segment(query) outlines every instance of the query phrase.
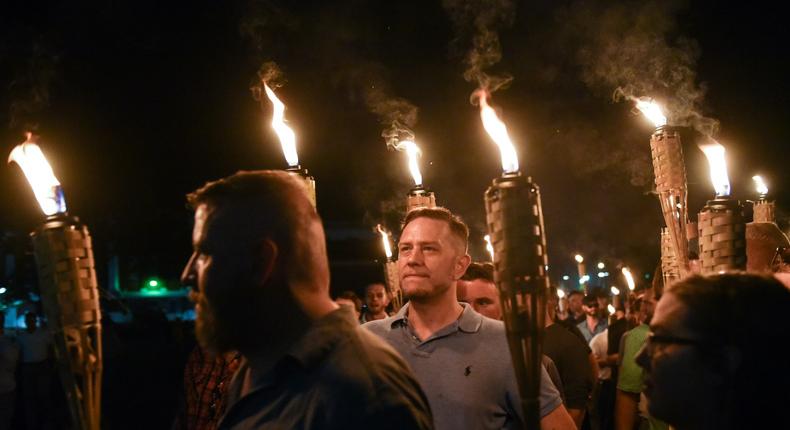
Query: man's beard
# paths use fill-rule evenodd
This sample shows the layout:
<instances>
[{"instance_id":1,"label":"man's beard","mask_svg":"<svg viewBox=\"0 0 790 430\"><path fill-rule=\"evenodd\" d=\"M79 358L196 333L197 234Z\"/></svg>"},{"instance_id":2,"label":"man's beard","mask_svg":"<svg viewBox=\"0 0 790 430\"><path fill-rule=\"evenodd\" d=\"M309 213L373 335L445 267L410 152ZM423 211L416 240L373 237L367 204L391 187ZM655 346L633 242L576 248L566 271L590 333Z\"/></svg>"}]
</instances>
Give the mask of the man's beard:
<instances>
[{"instance_id":1,"label":"man's beard","mask_svg":"<svg viewBox=\"0 0 790 430\"><path fill-rule=\"evenodd\" d=\"M210 302L204 294L196 294L196 303L200 305L200 310L196 312L196 320L195 329L198 342L205 349L215 354L220 354L230 351L248 350L252 347L251 343L266 339L266 334L260 328L256 331L263 336L250 339L250 331L252 327L265 327L267 324L258 324L266 313L256 300L248 297L243 301L235 300L232 292L226 291L223 299Z\"/></svg>"},{"instance_id":2,"label":"man's beard","mask_svg":"<svg viewBox=\"0 0 790 430\"><path fill-rule=\"evenodd\" d=\"M429 301L444 294L449 289L451 284L435 286L426 288L414 287L407 289L402 289L403 294L405 299L417 302Z\"/></svg>"}]
</instances>

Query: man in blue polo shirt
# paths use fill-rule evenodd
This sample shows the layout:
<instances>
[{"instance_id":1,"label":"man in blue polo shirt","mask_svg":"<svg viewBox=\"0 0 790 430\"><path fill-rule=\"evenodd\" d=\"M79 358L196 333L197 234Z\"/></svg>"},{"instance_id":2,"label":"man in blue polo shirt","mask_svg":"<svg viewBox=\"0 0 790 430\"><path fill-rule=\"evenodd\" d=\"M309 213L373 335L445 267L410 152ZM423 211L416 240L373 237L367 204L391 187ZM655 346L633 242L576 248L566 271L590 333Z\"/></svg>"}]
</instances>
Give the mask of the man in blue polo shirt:
<instances>
[{"instance_id":1,"label":"man in blue polo shirt","mask_svg":"<svg viewBox=\"0 0 790 430\"><path fill-rule=\"evenodd\" d=\"M410 301L392 317L367 323L363 326L388 341L410 364L428 399L433 413L435 426L438 430L523 428L523 418L515 375L502 322L483 317L466 304L459 303L456 298L456 283L464 273L471 260L467 252L468 228L460 219L444 208L412 210L406 217L398 246L399 252L398 264L402 292ZM542 372L540 404L542 428L576 429L563 404L558 392L544 368Z\"/></svg>"}]
</instances>

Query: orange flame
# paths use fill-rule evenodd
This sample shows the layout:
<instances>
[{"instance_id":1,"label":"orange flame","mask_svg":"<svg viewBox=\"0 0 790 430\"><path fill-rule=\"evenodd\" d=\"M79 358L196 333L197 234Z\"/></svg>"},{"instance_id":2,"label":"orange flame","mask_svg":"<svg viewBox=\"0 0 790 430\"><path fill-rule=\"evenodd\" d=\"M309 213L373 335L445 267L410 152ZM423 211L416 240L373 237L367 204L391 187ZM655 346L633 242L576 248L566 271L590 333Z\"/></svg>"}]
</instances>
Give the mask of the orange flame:
<instances>
[{"instance_id":1,"label":"orange flame","mask_svg":"<svg viewBox=\"0 0 790 430\"><path fill-rule=\"evenodd\" d=\"M628 268L627 267L623 267L621 271L625 278L628 286L629 290L634 291L635 289L635 282L632 274Z\"/></svg>"},{"instance_id":2,"label":"orange flame","mask_svg":"<svg viewBox=\"0 0 790 430\"><path fill-rule=\"evenodd\" d=\"M486 90L478 90L475 94L479 97L480 109L480 113L484 128L500 149L502 168L505 173L516 173L519 169L519 164L517 155L514 146L504 123L498 116L495 111L488 103L488 97L490 96Z\"/></svg>"},{"instance_id":3,"label":"orange flame","mask_svg":"<svg viewBox=\"0 0 790 430\"><path fill-rule=\"evenodd\" d=\"M410 140L402 140L395 147L396 150L405 150L407 154L409 170L415 184L416 185L423 185L423 179L420 170L418 159L421 155L421 151L414 141Z\"/></svg>"},{"instance_id":4,"label":"orange flame","mask_svg":"<svg viewBox=\"0 0 790 430\"><path fill-rule=\"evenodd\" d=\"M725 156L725 148L716 141L712 141L712 143L701 145L700 148L705 154L708 160L710 168L710 176L717 197L725 197L730 195L730 187Z\"/></svg>"},{"instance_id":5,"label":"orange flame","mask_svg":"<svg viewBox=\"0 0 790 430\"><path fill-rule=\"evenodd\" d=\"M46 158L38 145L31 140L32 135L28 133L26 141L13 149L9 156L8 163L15 162L20 166L30 185L43 212L48 216L66 212L66 206L59 182Z\"/></svg>"},{"instance_id":6,"label":"orange flame","mask_svg":"<svg viewBox=\"0 0 790 430\"><path fill-rule=\"evenodd\" d=\"M767 185L763 179L760 175L756 175L751 178L755 181L756 190L760 196L765 196L767 195L769 190L768 189Z\"/></svg>"},{"instance_id":7,"label":"orange flame","mask_svg":"<svg viewBox=\"0 0 790 430\"><path fill-rule=\"evenodd\" d=\"M646 97L640 98L633 98L637 108L653 123L656 128L663 126L667 124L667 119L659 105L651 99Z\"/></svg>"},{"instance_id":8,"label":"orange flame","mask_svg":"<svg viewBox=\"0 0 790 430\"><path fill-rule=\"evenodd\" d=\"M491 260L494 261L494 250L493 246L491 242L490 235L486 235L485 234L484 239L486 243L486 249L489 253L491 257Z\"/></svg>"},{"instance_id":9,"label":"orange flame","mask_svg":"<svg viewBox=\"0 0 790 430\"><path fill-rule=\"evenodd\" d=\"M376 228L381 235L383 245L386 257L389 259L392 258L392 252L389 239L389 234L384 230L379 223Z\"/></svg>"},{"instance_id":10,"label":"orange flame","mask_svg":"<svg viewBox=\"0 0 790 430\"><path fill-rule=\"evenodd\" d=\"M295 134L291 128L286 125L284 116L285 106L279 99L268 85L264 82L264 88L267 96L272 103L273 107L273 112L271 124L280 140L283 153L289 166L296 166L299 164L298 155L296 149L296 139Z\"/></svg>"}]
</instances>

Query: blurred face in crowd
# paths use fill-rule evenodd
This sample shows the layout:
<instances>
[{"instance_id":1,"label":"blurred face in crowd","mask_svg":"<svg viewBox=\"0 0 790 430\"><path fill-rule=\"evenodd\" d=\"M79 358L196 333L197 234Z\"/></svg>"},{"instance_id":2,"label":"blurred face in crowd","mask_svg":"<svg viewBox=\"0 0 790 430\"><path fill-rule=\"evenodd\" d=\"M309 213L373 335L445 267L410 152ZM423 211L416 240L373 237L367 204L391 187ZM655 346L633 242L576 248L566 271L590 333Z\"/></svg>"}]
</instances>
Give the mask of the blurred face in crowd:
<instances>
[{"instance_id":1,"label":"blurred face in crowd","mask_svg":"<svg viewBox=\"0 0 790 430\"><path fill-rule=\"evenodd\" d=\"M385 312L386 307L390 302L385 286L381 284L371 284L366 289L366 294L365 298L369 313L374 315Z\"/></svg>"},{"instance_id":2,"label":"blurred face in crowd","mask_svg":"<svg viewBox=\"0 0 790 430\"><path fill-rule=\"evenodd\" d=\"M404 228L398 246L399 252L398 265L403 295L413 301L424 301L429 302L449 294L455 301L455 283L463 275L471 260L465 250L466 246L460 238L453 235L447 222L440 220L424 217L419 217L408 223Z\"/></svg>"},{"instance_id":3,"label":"blurred face in crowd","mask_svg":"<svg viewBox=\"0 0 790 430\"><path fill-rule=\"evenodd\" d=\"M637 363L646 370L645 387L644 392L648 399L648 407L651 415L676 425L688 420L693 414L688 406L693 405L701 409L705 409L701 403L715 397L715 391L724 383L723 378L713 373L704 361L700 351L701 335L687 328L689 320L692 316L689 308L669 292L658 303L650 325L651 334L636 358ZM707 412L698 411L703 414Z\"/></svg>"},{"instance_id":4,"label":"blurred face in crowd","mask_svg":"<svg viewBox=\"0 0 790 430\"><path fill-rule=\"evenodd\" d=\"M592 317L596 317L598 316L599 306L597 300L593 300L582 306L583 310L585 314Z\"/></svg>"},{"instance_id":5,"label":"blurred face in crowd","mask_svg":"<svg viewBox=\"0 0 790 430\"><path fill-rule=\"evenodd\" d=\"M500 320L502 317L502 311L498 291L494 283L483 279L477 279L473 280L458 280L458 300L468 303L472 306L475 311L489 318Z\"/></svg>"},{"instance_id":6,"label":"blurred face in crowd","mask_svg":"<svg viewBox=\"0 0 790 430\"><path fill-rule=\"evenodd\" d=\"M569 310L572 314L577 315L583 313L583 303L582 305L583 297L581 294L574 294L569 297L568 302Z\"/></svg>"}]
</instances>

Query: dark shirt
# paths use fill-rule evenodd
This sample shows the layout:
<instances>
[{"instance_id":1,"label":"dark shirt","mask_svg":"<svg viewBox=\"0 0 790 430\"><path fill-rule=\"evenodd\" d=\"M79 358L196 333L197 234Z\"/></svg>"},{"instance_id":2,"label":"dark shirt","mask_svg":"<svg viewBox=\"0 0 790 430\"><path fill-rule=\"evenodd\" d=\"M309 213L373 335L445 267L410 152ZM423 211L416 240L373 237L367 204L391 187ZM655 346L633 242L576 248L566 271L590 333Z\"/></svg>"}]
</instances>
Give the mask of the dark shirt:
<instances>
[{"instance_id":1,"label":"dark shirt","mask_svg":"<svg viewBox=\"0 0 790 430\"><path fill-rule=\"evenodd\" d=\"M589 359L590 347L581 339L572 333L563 325L556 323L545 328L543 343L543 353L553 360L559 372L563 387L566 407L573 409L584 409L593 387L594 380Z\"/></svg>"},{"instance_id":2,"label":"dark shirt","mask_svg":"<svg viewBox=\"0 0 790 430\"><path fill-rule=\"evenodd\" d=\"M239 399L244 381L249 372L249 363L244 359L232 381L229 391L229 408L218 425L221 429L433 429L431 414L427 400L407 365L397 353L380 339L358 326L351 309L341 308L316 321L308 331L270 371L251 383L251 389Z\"/></svg>"}]
</instances>

